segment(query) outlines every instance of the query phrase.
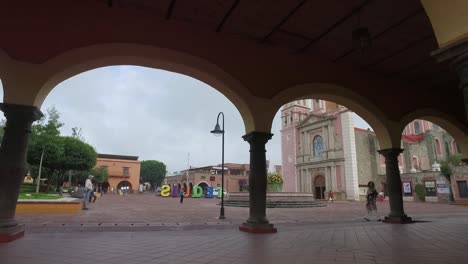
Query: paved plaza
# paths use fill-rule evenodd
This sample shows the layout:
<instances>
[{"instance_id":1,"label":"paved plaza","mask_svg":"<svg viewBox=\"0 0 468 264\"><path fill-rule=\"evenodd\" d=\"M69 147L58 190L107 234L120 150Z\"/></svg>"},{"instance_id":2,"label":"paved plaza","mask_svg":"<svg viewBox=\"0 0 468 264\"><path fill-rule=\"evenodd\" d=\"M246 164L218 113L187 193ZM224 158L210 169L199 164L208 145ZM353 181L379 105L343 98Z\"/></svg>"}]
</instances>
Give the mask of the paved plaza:
<instances>
[{"instance_id":1,"label":"paved plaza","mask_svg":"<svg viewBox=\"0 0 468 264\"><path fill-rule=\"evenodd\" d=\"M217 199L185 199L182 205L177 199L157 197L148 194L123 196L108 195L98 199L96 203L90 205L90 209L77 215L18 215L17 219L26 227L26 236L9 244L0 244L0 264L40 263L77 263L81 264L102 263L290 263L464 263L468 261L468 207L429 203L405 203L406 212L418 222L404 225L364 221L364 204L360 202L335 202L319 208L267 209L267 216L278 228L278 234L251 234L238 231L238 225L248 217L248 208L226 207L227 220L218 220L219 208ZM378 205L382 216L388 211L388 203Z\"/></svg>"}]
</instances>

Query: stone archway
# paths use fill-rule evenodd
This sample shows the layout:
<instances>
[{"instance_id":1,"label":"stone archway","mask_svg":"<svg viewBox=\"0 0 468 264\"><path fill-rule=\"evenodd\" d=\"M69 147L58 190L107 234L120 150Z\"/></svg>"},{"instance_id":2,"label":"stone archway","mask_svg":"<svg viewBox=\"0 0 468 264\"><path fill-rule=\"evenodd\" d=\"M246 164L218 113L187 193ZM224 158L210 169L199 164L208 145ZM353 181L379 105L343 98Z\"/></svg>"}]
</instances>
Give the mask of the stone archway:
<instances>
[{"instance_id":1,"label":"stone archway","mask_svg":"<svg viewBox=\"0 0 468 264\"><path fill-rule=\"evenodd\" d=\"M420 109L409 113L403 117L400 121L399 130L398 134L401 135L406 126L414 120L419 119L426 120L435 124L439 126L449 133L454 139L460 148L461 154L463 160L468 160L468 128L455 119L451 116L442 112L432 109Z\"/></svg>"},{"instance_id":2,"label":"stone archway","mask_svg":"<svg viewBox=\"0 0 468 264\"><path fill-rule=\"evenodd\" d=\"M323 175L317 175L314 179L314 195L315 199L325 199L325 193L326 189L325 178Z\"/></svg>"},{"instance_id":3,"label":"stone archway","mask_svg":"<svg viewBox=\"0 0 468 264\"><path fill-rule=\"evenodd\" d=\"M202 187L204 195L206 193L207 189L209 186L209 184L204 181L200 182L196 185Z\"/></svg>"},{"instance_id":4,"label":"stone archway","mask_svg":"<svg viewBox=\"0 0 468 264\"><path fill-rule=\"evenodd\" d=\"M363 97L357 94L350 89L335 84L327 83L308 83L287 88L274 96L273 101L273 106L274 110L271 117L271 124L276 113L285 104L296 100L310 98L324 100L336 103L345 107L359 115L362 118L370 125L375 132L381 148L389 148L401 145L400 144L400 137L392 137L393 134L394 122L390 121L386 115L375 104Z\"/></svg>"},{"instance_id":5,"label":"stone archway","mask_svg":"<svg viewBox=\"0 0 468 264\"><path fill-rule=\"evenodd\" d=\"M122 181L120 182L119 182L117 186L117 190L121 190L125 193L124 189L125 190L128 190L128 192L133 192L132 184L128 181ZM129 187L128 188L128 189L125 188Z\"/></svg>"}]
</instances>

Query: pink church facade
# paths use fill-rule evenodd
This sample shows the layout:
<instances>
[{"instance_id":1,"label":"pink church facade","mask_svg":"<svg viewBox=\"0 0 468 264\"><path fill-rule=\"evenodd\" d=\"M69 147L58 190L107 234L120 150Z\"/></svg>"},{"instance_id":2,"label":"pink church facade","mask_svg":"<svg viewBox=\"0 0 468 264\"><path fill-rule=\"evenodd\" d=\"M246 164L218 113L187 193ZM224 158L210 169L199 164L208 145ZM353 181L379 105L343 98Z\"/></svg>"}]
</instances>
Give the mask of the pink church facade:
<instances>
[{"instance_id":1,"label":"pink church facade","mask_svg":"<svg viewBox=\"0 0 468 264\"><path fill-rule=\"evenodd\" d=\"M370 130L355 128L353 121L353 112L342 106L322 100L301 100L285 104L281 110L282 173L284 181L283 192L300 192L313 193L316 199L327 199L331 190L337 199L344 200L358 200L363 199L368 181L375 181L378 191L384 191L386 187L385 172L385 159L376 151L380 149L375 133ZM402 137L402 148L406 150L398 157L401 174L429 172L437 168L438 162L446 159L451 155L456 155L459 151L457 144L447 132L431 122L423 120L414 120L404 129Z\"/></svg>"}]
</instances>

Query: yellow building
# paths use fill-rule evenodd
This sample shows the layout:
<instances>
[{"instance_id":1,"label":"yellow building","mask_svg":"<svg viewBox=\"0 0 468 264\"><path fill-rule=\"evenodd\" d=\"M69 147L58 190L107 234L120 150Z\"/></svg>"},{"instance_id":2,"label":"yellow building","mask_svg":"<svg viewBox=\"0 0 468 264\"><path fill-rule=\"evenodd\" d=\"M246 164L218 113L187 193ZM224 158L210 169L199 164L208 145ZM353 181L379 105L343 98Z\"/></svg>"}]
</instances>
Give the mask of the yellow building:
<instances>
[{"instance_id":1,"label":"yellow building","mask_svg":"<svg viewBox=\"0 0 468 264\"><path fill-rule=\"evenodd\" d=\"M106 167L109 177L108 181L109 185L109 189L119 190L123 187L129 187L131 193L134 189L138 189L140 176L141 161L139 161L137 156L130 156L107 154L98 154L96 168L102 167Z\"/></svg>"}]
</instances>

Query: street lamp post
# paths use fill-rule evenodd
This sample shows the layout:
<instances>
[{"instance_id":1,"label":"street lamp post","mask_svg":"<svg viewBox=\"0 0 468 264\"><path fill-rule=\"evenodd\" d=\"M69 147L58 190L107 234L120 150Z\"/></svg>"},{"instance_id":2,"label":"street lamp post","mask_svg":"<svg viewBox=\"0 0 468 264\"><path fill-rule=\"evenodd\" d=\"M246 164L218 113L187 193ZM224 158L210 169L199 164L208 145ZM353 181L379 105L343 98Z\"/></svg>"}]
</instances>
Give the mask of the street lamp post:
<instances>
[{"instance_id":1,"label":"street lamp post","mask_svg":"<svg viewBox=\"0 0 468 264\"><path fill-rule=\"evenodd\" d=\"M222 135L222 174L221 193L221 203L220 214L219 219L225 219L224 210L224 131L224 113L220 112L217 117L217 123L215 127L215 128L210 132L216 136ZM220 128L219 123L219 118L221 114L222 116L222 129Z\"/></svg>"}]
</instances>

